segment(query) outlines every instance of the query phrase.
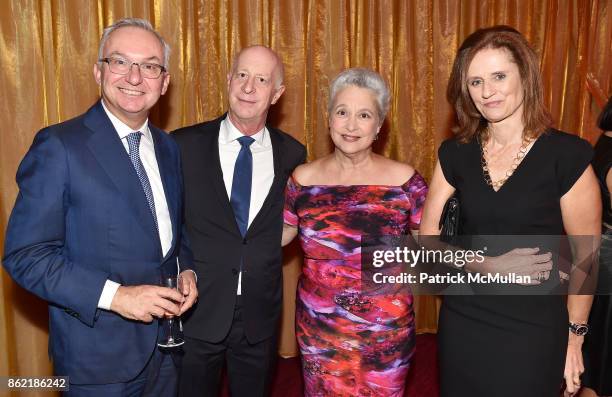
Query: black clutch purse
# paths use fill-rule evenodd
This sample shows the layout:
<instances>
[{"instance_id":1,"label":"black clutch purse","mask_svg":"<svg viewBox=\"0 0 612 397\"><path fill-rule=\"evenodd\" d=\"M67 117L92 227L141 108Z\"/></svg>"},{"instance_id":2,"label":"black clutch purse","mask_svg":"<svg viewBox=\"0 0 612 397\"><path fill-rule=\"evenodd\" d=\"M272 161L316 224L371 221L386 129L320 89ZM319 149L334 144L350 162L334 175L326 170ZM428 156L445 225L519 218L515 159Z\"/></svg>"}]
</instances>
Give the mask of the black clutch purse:
<instances>
[{"instance_id":1,"label":"black clutch purse","mask_svg":"<svg viewBox=\"0 0 612 397\"><path fill-rule=\"evenodd\" d=\"M441 229L440 236L440 240L447 243L453 243L458 235L460 210L459 199L454 195L447 200L442 212L439 223L439 228Z\"/></svg>"}]
</instances>

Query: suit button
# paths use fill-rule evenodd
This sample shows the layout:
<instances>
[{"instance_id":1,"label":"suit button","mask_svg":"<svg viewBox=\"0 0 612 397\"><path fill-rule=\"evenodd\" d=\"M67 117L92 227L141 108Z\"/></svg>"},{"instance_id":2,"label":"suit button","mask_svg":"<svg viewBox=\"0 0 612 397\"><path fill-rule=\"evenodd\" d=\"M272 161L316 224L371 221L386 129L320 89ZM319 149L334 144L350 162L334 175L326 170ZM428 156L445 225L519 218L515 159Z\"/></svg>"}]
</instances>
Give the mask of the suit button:
<instances>
[{"instance_id":1,"label":"suit button","mask_svg":"<svg viewBox=\"0 0 612 397\"><path fill-rule=\"evenodd\" d=\"M247 245L248 243L248 242L246 238L244 238L242 242L244 244L242 245Z\"/></svg>"},{"instance_id":2,"label":"suit button","mask_svg":"<svg viewBox=\"0 0 612 397\"><path fill-rule=\"evenodd\" d=\"M231 270L233 275L237 275L238 274L238 270L236 268L232 268L232 270Z\"/></svg>"}]
</instances>

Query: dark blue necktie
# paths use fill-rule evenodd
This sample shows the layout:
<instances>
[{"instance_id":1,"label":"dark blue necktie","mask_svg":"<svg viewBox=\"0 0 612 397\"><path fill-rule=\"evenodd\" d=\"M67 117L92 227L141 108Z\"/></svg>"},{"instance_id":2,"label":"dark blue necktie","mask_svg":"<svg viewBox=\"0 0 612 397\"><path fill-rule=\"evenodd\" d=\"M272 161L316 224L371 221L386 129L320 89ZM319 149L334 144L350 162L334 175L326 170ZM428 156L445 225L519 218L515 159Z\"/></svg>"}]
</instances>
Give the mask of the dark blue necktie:
<instances>
[{"instance_id":1,"label":"dark blue necktie","mask_svg":"<svg viewBox=\"0 0 612 397\"><path fill-rule=\"evenodd\" d=\"M249 147L255 140L248 136L243 136L237 139L241 146L241 148L235 163L230 202L232 206L237 224L243 237L245 236L248 228L249 211L251 194L253 165L252 154Z\"/></svg>"},{"instance_id":2,"label":"dark blue necktie","mask_svg":"<svg viewBox=\"0 0 612 397\"><path fill-rule=\"evenodd\" d=\"M151 186L147 175L139 155L139 145L142 134L139 132L133 132L127 135L127 139L129 152L129 156L132 162L142 186L154 220L156 230L159 230L157 220L154 199Z\"/></svg>"}]
</instances>

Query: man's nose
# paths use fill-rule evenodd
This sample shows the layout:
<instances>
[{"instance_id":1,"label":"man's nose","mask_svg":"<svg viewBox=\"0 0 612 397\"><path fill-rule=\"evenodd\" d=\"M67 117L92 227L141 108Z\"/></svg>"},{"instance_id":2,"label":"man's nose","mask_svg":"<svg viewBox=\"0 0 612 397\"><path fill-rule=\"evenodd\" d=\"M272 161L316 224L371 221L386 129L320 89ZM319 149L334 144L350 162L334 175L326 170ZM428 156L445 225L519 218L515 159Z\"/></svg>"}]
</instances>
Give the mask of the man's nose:
<instances>
[{"instance_id":1,"label":"man's nose","mask_svg":"<svg viewBox=\"0 0 612 397\"><path fill-rule=\"evenodd\" d=\"M132 85L136 85L140 84L143 78L141 73L140 66L137 64L132 64L128 73L126 76L126 80Z\"/></svg>"},{"instance_id":2,"label":"man's nose","mask_svg":"<svg viewBox=\"0 0 612 397\"><path fill-rule=\"evenodd\" d=\"M249 94L253 92L255 88L254 87L254 79L253 77L249 77L244 83L242 87L243 92L247 94Z\"/></svg>"}]
</instances>

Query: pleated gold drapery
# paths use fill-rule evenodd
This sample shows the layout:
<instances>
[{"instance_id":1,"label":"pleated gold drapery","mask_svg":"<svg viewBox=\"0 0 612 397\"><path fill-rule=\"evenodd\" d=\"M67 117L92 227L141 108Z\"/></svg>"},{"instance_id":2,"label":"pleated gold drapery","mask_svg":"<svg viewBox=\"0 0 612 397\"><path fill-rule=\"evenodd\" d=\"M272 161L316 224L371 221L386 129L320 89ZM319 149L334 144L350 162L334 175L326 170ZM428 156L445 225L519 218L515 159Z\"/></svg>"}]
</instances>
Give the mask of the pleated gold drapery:
<instances>
[{"instance_id":1,"label":"pleated gold drapery","mask_svg":"<svg viewBox=\"0 0 612 397\"><path fill-rule=\"evenodd\" d=\"M391 109L376 150L388 156L412 164L427 178L431 176L439 143L448 136L452 115L445 99L445 88L456 49L463 38L477 28L502 23L512 25L525 34L541 56L546 88L546 101L559 127L594 141L598 132L593 124L599 109L593 102L584 82L590 72L605 91L612 92L612 0L508 0L318 1L310 0L147 1L9 0L0 9L0 187L0 241L4 241L4 232L17 190L13 176L37 129L81 114L99 95L91 73L102 28L118 18L129 16L148 18L172 46L170 90L153 112L152 119L159 126L168 130L219 116L226 108L226 75L233 54L243 46L264 43L278 51L286 63L286 93L271 114L271 122L305 143L311 160L326 154L332 149L326 127L327 87L332 77L345 67L362 66L378 70L389 82L393 95ZM16 286L2 269L0 276L0 374L40 375L51 373L46 351L47 322L46 305ZM296 350L293 328L293 298L301 257L295 246L289 250L285 274L285 306L280 353L291 356ZM418 330L435 332L437 323L437 300L423 296L416 302Z\"/></svg>"}]
</instances>

